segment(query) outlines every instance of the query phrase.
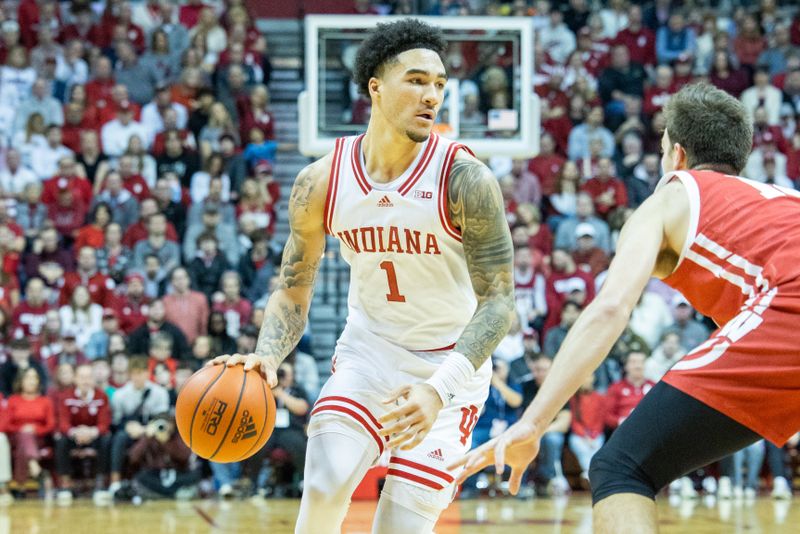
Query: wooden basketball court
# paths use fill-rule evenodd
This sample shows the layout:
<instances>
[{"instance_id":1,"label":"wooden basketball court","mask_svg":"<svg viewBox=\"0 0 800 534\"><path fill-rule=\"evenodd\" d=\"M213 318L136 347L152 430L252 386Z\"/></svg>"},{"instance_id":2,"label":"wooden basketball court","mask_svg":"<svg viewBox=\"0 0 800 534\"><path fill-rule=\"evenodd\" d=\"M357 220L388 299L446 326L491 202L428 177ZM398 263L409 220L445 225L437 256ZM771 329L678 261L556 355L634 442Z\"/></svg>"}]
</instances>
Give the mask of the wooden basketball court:
<instances>
[{"instance_id":1,"label":"wooden basketball court","mask_svg":"<svg viewBox=\"0 0 800 534\"><path fill-rule=\"evenodd\" d=\"M295 500L159 502L146 502L140 506L124 505L102 508L95 507L90 501L77 500L68 508L59 507L55 503L38 501L19 501L0 510L0 534L22 533L29 534L74 534L115 533L148 534L246 533L283 534L292 532L299 502ZM457 502L448 509L437 526L437 534L573 533L591 533L591 511L589 497L583 494L567 498L524 501L512 499L474 500ZM670 505L666 498L659 501L662 533L716 534L745 532L755 534L800 533L800 507L797 503L760 498L751 503L742 502L701 500ZM347 534L369 533L376 503L369 501L353 502L343 530Z\"/></svg>"}]
</instances>

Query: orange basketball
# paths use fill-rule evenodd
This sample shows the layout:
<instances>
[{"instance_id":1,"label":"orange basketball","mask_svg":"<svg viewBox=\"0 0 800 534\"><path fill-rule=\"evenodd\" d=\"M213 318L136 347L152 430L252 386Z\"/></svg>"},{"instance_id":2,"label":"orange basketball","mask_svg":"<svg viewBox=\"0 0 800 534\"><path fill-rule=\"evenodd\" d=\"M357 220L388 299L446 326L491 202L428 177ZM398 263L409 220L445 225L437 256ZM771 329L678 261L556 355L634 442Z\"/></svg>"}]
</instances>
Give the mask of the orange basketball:
<instances>
[{"instance_id":1,"label":"orange basketball","mask_svg":"<svg viewBox=\"0 0 800 534\"><path fill-rule=\"evenodd\" d=\"M190 377L180 391L176 404L176 424L181 437L193 452L203 458L223 463L240 461L251 456L260 450L268 440L275 426L276 406L272 393L263 377L255 370L245 372L243 366L214 365L202 368Z\"/></svg>"}]
</instances>

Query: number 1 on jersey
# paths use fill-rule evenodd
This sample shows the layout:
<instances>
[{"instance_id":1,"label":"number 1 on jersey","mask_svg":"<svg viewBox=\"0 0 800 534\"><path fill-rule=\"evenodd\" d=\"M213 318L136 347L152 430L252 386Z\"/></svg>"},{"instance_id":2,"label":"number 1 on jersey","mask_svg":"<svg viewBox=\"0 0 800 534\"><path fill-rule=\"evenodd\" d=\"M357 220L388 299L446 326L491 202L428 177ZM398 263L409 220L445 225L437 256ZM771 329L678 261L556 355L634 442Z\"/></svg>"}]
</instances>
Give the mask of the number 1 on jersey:
<instances>
[{"instance_id":1,"label":"number 1 on jersey","mask_svg":"<svg viewBox=\"0 0 800 534\"><path fill-rule=\"evenodd\" d=\"M380 268L386 272L388 281L389 291L386 295L387 300L391 302L404 302L406 301L405 297L399 293L396 274L393 262L389 261L384 261L380 263Z\"/></svg>"}]
</instances>

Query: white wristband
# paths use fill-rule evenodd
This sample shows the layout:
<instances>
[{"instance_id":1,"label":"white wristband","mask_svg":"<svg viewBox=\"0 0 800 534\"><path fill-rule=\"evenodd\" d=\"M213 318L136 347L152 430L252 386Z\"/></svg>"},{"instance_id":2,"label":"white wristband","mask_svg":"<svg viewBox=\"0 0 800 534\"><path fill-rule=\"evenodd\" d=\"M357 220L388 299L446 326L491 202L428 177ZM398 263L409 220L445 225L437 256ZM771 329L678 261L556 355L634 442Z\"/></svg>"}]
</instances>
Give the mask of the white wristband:
<instances>
[{"instance_id":1,"label":"white wristband","mask_svg":"<svg viewBox=\"0 0 800 534\"><path fill-rule=\"evenodd\" d=\"M471 379L475 376L476 371L471 361L462 354L457 352L452 352L441 364L435 372L425 383L433 387L441 399L444 406L448 406L452 401L456 394L464 390Z\"/></svg>"}]
</instances>

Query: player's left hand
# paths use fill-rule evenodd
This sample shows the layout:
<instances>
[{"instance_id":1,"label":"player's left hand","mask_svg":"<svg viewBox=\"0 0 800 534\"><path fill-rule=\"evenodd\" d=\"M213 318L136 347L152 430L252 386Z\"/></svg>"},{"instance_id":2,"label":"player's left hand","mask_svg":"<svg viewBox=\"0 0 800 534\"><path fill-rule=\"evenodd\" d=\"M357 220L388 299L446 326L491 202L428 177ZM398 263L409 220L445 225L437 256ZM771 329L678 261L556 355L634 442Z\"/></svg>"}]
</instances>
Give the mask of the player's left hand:
<instances>
[{"instance_id":1,"label":"player's left hand","mask_svg":"<svg viewBox=\"0 0 800 534\"><path fill-rule=\"evenodd\" d=\"M497 437L472 450L459 460L447 466L448 471L454 471L461 466L465 468L458 477L456 484L461 484L471 475L482 470L487 466L494 465L497 475L503 474L506 464L512 468L509 483L509 491L514 495L518 493L522 480L522 476L539 451L540 434L535 424L520 420Z\"/></svg>"},{"instance_id":2,"label":"player's left hand","mask_svg":"<svg viewBox=\"0 0 800 534\"><path fill-rule=\"evenodd\" d=\"M387 445L390 448L399 448L403 450L409 450L421 443L432 427L443 405L439 395L430 385L424 384L403 386L391 392L388 397L384 400L384 404L399 404L398 407L382 416L379 420L384 427L378 432L383 436L389 436L390 440Z\"/></svg>"}]
</instances>

